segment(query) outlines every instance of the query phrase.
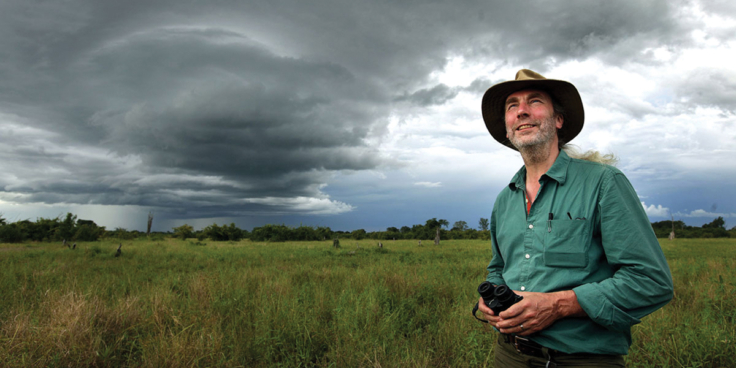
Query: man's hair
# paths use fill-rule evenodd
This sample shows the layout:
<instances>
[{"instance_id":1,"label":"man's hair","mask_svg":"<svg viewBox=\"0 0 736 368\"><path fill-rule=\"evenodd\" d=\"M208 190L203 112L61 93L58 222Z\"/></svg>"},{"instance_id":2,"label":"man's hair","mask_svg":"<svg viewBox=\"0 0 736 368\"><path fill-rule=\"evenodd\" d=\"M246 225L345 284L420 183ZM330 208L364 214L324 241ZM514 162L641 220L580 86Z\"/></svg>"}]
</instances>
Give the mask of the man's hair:
<instances>
[{"instance_id":1,"label":"man's hair","mask_svg":"<svg viewBox=\"0 0 736 368\"><path fill-rule=\"evenodd\" d=\"M583 152L577 147L562 140L558 129L558 147L561 151L563 150L572 158L595 162L608 165L615 166L619 159L612 153L604 154L594 150L590 150ZM564 127L564 121L565 113L564 109L551 94L548 93L552 101L553 109L553 116L559 116L563 117L563 129Z\"/></svg>"},{"instance_id":2,"label":"man's hair","mask_svg":"<svg viewBox=\"0 0 736 368\"><path fill-rule=\"evenodd\" d=\"M559 104L555 98L550 94L548 93L552 102L553 108L553 117L559 116L563 118L563 127L564 129L564 124L565 112L563 106ZM564 146L567 142L563 141L559 131L561 130L557 130L558 142L558 147L561 151Z\"/></svg>"},{"instance_id":3,"label":"man's hair","mask_svg":"<svg viewBox=\"0 0 736 368\"><path fill-rule=\"evenodd\" d=\"M565 151L569 157L603 164L608 165L615 166L618 161L618 159L613 153L603 154L598 151L594 150L590 150L583 152L576 146L569 144L563 144L560 149Z\"/></svg>"}]
</instances>

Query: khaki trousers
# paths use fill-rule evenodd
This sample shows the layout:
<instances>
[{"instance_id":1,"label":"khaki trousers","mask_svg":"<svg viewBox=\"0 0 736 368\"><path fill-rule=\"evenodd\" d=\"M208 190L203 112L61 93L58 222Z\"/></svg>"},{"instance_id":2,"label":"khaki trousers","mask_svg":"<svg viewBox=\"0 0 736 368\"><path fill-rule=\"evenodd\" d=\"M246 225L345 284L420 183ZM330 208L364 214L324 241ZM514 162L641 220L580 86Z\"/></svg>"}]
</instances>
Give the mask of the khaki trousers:
<instances>
[{"instance_id":1,"label":"khaki trousers","mask_svg":"<svg viewBox=\"0 0 736 368\"><path fill-rule=\"evenodd\" d=\"M513 345L505 342L503 336L499 335L495 353L495 368L514 368L547 367L548 359L526 355L517 352ZM619 355L578 354L572 355L564 355L553 358L549 367L589 367L593 368L602 367L625 367L623 356Z\"/></svg>"}]
</instances>

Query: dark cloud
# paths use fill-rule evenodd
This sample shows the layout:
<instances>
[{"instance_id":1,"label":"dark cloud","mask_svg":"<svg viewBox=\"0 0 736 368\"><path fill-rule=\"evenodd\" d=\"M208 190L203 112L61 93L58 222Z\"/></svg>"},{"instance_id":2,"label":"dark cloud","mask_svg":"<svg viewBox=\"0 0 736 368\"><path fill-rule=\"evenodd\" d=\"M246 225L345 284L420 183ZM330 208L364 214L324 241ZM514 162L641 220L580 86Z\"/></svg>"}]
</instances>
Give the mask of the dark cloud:
<instances>
[{"instance_id":1,"label":"dark cloud","mask_svg":"<svg viewBox=\"0 0 736 368\"><path fill-rule=\"evenodd\" d=\"M675 47L686 42L676 9L682 4L668 1L591 2L586 0L549 2L466 1L437 3L382 1L361 2L319 1L98 2L90 1L55 2L3 1L0 8L0 131L0 183L2 198L19 203L59 203L137 205L163 208L192 216L235 216L245 213L338 213L352 210L351 204L332 199L323 190L335 172L372 170L399 165L375 148L387 132L387 120L400 100L419 107L444 104L462 91L480 94L494 82L482 76L467 87L452 87L432 81L432 73L442 69L451 55L500 66L523 65L544 71L551 63L597 56L611 64L635 56L648 63L649 56L641 56L641 49L664 42ZM720 81L720 104L732 103L733 83ZM689 94L692 103L709 103L713 97ZM694 83L694 90L706 93L709 83Z\"/></svg>"},{"instance_id":2,"label":"dark cloud","mask_svg":"<svg viewBox=\"0 0 736 368\"><path fill-rule=\"evenodd\" d=\"M397 101L408 101L414 104L421 106L441 105L457 96L459 92L459 88L451 88L444 84L439 84L431 88L422 89L410 94L406 94L397 98Z\"/></svg>"}]
</instances>

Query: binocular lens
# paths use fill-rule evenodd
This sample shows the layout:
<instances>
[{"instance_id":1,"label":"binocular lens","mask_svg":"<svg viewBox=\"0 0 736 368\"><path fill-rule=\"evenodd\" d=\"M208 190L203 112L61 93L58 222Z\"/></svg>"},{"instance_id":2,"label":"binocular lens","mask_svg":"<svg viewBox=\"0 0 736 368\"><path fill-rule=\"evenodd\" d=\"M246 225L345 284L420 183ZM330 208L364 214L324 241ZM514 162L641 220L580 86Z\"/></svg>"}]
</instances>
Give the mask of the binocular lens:
<instances>
[{"instance_id":1,"label":"binocular lens","mask_svg":"<svg viewBox=\"0 0 736 368\"><path fill-rule=\"evenodd\" d=\"M486 281L479 285L478 290L479 294L485 299L486 299L490 300L493 296L494 292L494 287L490 282Z\"/></svg>"}]
</instances>

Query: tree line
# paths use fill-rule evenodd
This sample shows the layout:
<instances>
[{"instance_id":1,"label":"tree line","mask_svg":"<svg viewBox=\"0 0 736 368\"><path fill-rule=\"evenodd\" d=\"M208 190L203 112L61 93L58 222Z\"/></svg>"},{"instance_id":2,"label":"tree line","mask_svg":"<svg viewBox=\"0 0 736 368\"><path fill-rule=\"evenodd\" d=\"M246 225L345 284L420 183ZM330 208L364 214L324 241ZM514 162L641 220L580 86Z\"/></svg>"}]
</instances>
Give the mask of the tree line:
<instances>
[{"instance_id":1,"label":"tree line","mask_svg":"<svg viewBox=\"0 0 736 368\"><path fill-rule=\"evenodd\" d=\"M0 243L16 243L30 241L47 242L60 241L95 241L106 238L128 240L147 236L156 238L171 237L182 239L195 238L199 240L209 239L213 241L238 241L242 239L263 242L304 241L317 241L339 239L371 239L380 241L405 239L422 240L433 240L439 234L440 239L479 239L490 240L489 219L480 217L476 228L471 228L466 221L456 221L451 228L447 220L434 218L413 226L389 227L384 231L367 232L363 229L348 231L333 231L329 227L301 225L297 227L270 224L254 228L250 231L238 228L234 223L227 225L212 224L198 231L188 224L173 228L172 231L148 233L120 228L110 231L90 220L78 219L76 215L67 212L65 217L51 218L39 218L35 221L25 220L9 223L0 215ZM701 238L736 237L736 226L727 231L723 217L719 217L700 227L686 225L681 221L663 221L651 223L657 238L667 238L674 227L676 238Z\"/></svg>"},{"instance_id":2,"label":"tree line","mask_svg":"<svg viewBox=\"0 0 736 368\"><path fill-rule=\"evenodd\" d=\"M668 238L670 233L674 228L675 238L720 238L731 237L736 238L736 225L729 230L726 229L723 217L719 216L711 222L705 224L700 227L687 225L682 221L667 220L652 223L652 226L658 238Z\"/></svg>"}]
</instances>

